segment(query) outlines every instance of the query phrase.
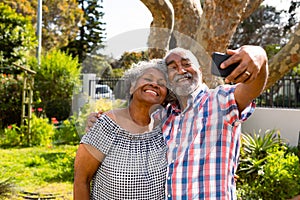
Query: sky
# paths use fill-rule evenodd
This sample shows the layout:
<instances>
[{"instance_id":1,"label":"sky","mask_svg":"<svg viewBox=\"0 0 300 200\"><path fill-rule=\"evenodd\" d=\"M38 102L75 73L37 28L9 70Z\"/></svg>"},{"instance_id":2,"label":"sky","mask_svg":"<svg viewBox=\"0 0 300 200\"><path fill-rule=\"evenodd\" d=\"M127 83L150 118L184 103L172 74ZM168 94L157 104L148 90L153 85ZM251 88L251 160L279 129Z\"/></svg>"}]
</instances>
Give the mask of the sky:
<instances>
[{"instance_id":1,"label":"sky","mask_svg":"<svg viewBox=\"0 0 300 200\"><path fill-rule=\"evenodd\" d=\"M150 24L152 20L152 16L150 12L144 4L139 0L103 0L104 16L103 20L106 24L106 30L108 39L113 37L121 33L128 31L135 30L133 29L149 28Z\"/></svg>"}]
</instances>

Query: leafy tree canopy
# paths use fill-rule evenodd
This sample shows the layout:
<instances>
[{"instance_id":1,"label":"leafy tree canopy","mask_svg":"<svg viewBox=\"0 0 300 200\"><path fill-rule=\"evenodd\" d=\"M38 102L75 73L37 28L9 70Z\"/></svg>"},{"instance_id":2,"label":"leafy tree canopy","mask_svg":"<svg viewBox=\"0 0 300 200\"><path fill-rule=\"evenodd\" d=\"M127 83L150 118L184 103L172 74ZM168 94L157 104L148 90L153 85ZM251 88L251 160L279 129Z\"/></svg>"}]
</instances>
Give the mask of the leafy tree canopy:
<instances>
[{"instance_id":1,"label":"leafy tree canopy","mask_svg":"<svg viewBox=\"0 0 300 200\"><path fill-rule=\"evenodd\" d=\"M43 23L42 32L42 46L45 50L49 50L55 48L59 48L63 46L67 45L69 40L73 40L77 35L78 29L78 24L84 23L83 14L82 10L78 6L77 0L43 0L42 3L42 16ZM37 18L37 11L38 1L26 0L13 0L15 1L7 0L0 0L0 1L14 9L18 13L22 14L24 16L30 16L32 20L34 26L36 26Z\"/></svg>"},{"instance_id":2,"label":"leafy tree canopy","mask_svg":"<svg viewBox=\"0 0 300 200\"><path fill-rule=\"evenodd\" d=\"M62 50L72 53L73 57L78 56L79 62L82 63L87 56L98 49L104 47L102 43L104 38L105 38L104 33L105 29L104 27L105 23L102 22L102 18L104 14L102 11L103 7L101 6L102 1L96 0L77 0L81 9L84 14L84 23L81 24L79 28L79 33L77 39L70 39L68 45L62 48Z\"/></svg>"},{"instance_id":3,"label":"leafy tree canopy","mask_svg":"<svg viewBox=\"0 0 300 200\"><path fill-rule=\"evenodd\" d=\"M283 46L287 43L293 29L299 20L297 19L296 10L300 6L300 2L291 2L290 8L287 10L278 10L274 7L266 5L262 5L257 9L237 27L237 29L231 40L230 48L237 48L243 45L250 44L257 45L261 46L265 48L269 45L276 45ZM270 53L269 57L274 56Z\"/></svg>"},{"instance_id":4,"label":"leafy tree canopy","mask_svg":"<svg viewBox=\"0 0 300 200\"><path fill-rule=\"evenodd\" d=\"M36 39L35 35L34 30L31 24L30 18L21 16L23 15L18 14L8 6L0 3L0 61L0 66L9 68L14 63L18 62L21 63L23 58L27 55L35 48L36 44Z\"/></svg>"}]
</instances>

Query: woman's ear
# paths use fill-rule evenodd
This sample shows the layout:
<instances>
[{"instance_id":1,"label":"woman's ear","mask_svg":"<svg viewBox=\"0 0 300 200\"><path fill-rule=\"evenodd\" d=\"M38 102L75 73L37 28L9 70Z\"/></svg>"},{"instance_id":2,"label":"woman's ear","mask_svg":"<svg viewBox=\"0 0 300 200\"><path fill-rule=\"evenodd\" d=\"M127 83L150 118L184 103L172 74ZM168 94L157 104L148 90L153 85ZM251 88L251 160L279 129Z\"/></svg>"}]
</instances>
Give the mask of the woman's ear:
<instances>
[{"instance_id":1,"label":"woman's ear","mask_svg":"<svg viewBox=\"0 0 300 200\"><path fill-rule=\"evenodd\" d=\"M129 89L130 96L134 93L135 89L135 87L136 81L135 81L131 83L130 90Z\"/></svg>"}]
</instances>

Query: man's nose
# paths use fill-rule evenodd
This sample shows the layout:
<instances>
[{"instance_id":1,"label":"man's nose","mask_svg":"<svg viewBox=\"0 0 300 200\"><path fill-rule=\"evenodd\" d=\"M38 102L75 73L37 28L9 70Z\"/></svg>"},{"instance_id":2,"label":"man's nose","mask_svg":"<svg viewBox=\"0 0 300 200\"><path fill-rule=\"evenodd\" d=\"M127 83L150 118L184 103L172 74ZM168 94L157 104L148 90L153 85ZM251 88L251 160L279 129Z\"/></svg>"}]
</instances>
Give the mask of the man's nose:
<instances>
[{"instance_id":1,"label":"man's nose","mask_svg":"<svg viewBox=\"0 0 300 200\"><path fill-rule=\"evenodd\" d=\"M177 70L178 74L185 74L187 72L185 68L181 65L179 65Z\"/></svg>"}]
</instances>

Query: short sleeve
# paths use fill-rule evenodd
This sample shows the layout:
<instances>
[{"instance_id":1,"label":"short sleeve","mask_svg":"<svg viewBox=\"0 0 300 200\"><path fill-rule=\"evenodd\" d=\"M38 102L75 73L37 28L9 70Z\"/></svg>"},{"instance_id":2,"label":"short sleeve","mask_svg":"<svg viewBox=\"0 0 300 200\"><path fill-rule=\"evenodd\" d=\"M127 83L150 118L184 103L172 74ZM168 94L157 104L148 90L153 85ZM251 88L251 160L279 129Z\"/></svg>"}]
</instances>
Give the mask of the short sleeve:
<instances>
[{"instance_id":1,"label":"short sleeve","mask_svg":"<svg viewBox=\"0 0 300 200\"><path fill-rule=\"evenodd\" d=\"M223 85L225 86L219 86L217 92L218 90L218 102L224 115L225 117L226 115L226 121L227 121L232 124L236 122L237 121L244 121L248 119L254 111L255 107L255 103L253 102L252 102L240 113L234 96L234 92L236 88L236 85L232 86L228 85Z\"/></svg>"},{"instance_id":2,"label":"short sleeve","mask_svg":"<svg viewBox=\"0 0 300 200\"><path fill-rule=\"evenodd\" d=\"M111 147L115 139L117 126L116 125L110 118L103 114L97 121L87 134L84 135L81 140L81 143L88 144L93 146L100 151L106 155L108 154Z\"/></svg>"}]
</instances>

